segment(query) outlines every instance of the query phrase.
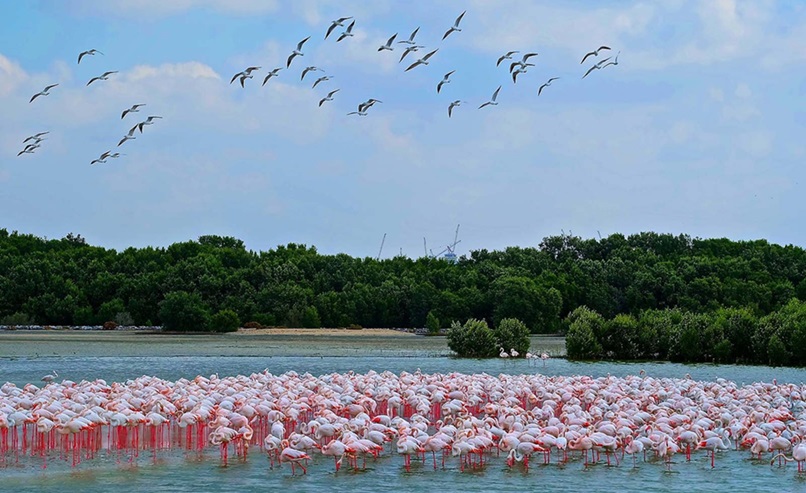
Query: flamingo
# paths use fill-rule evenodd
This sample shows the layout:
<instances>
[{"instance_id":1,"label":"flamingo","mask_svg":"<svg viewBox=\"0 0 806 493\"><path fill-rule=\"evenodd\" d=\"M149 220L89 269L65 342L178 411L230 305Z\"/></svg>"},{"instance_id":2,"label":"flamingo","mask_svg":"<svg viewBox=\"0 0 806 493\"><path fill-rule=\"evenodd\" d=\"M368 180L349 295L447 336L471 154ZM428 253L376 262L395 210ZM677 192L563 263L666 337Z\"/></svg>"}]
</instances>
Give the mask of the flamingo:
<instances>
[{"instance_id":1,"label":"flamingo","mask_svg":"<svg viewBox=\"0 0 806 493\"><path fill-rule=\"evenodd\" d=\"M716 450L729 450L730 446L730 440L728 436L724 436L722 437L712 437L700 442L699 447L707 450L711 452L711 467L714 468L715 466L715 454Z\"/></svg>"},{"instance_id":2,"label":"flamingo","mask_svg":"<svg viewBox=\"0 0 806 493\"><path fill-rule=\"evenodd\" d=\"M623 449L624 453L632 455L633 461L633 468L637 468L636 461L636 454L642 453L644 449L644 444L640 441L636 441L632 436L628 436L627 440Z\"/></svg>"},{"instance_id":3,"label":"flamingo","mask_svg":"<svg viewBox=\"0 0 806 493\"><path fill-rule=\"evenodd\" d=\"M282 440L281 445L283 448L280 454L280 463L285 462L290 462L292 469L292 475L295 475L295 465L296 465L302 468L304 474L308 473L305 465L300 462L310 459L309 455L303 451L291 447L288 440Z\"/></svg>"},{"instance_id":4,"label":"flamingo","mask_svg":"<svg viewBox=\"0 0 806 493\"><path fill-rule=\"evenodd\" d=\"M49 383L53 381L58 377L58 373L54 370L52 374L48 374L43 376L40 380L47 383Z\"/></svg>"}]
</instances>

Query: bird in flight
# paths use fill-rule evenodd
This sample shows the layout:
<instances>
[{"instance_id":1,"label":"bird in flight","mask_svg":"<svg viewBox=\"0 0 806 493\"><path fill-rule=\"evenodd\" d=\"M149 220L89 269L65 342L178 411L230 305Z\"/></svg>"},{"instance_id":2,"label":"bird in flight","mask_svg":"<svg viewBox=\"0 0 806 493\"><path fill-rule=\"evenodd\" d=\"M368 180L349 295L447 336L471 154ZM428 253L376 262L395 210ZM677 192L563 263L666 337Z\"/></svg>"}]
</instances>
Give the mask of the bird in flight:
<instances>
[{"instance_id":1,"label":"bird in flight","mask_svg":"<svg viewBox=\"0 0 806 493\"><path fill-rule=\"evenodd\" d=\"M232 78L230 84L232 84L236 79L240 78L240 83L243 89L246 78L250 79L253 78L252 72L260 69L260 66L251 66L243 71L235 74Z\"/></svg>"},{"instance_id":2,"label":"bird in flight","mask_svg":"<svg viewBox=\"0 0 806 493\"><path fill-rule=\"evenodd\" d=\"M435 49L416 61L408 67L405 71L408 71L415 67L419 65L428 65L428 59L436 53L439 49Z\"/></svg>"},{"instance_id":3,"label":"bird in flight","mask_svg":"<svg viewBox=\"0 0 806 493\"><path fill-rule=\"evenodd\" d=\"M129 113L134 113L139 112L139 107L145 106L145 104L136 104L122 112L121 119L122 119Z\"/></svg>"},{"instance_id":4,"label":"bird in flight","mask_svg":"<svg viewBox=\"0 0 806 493\"><path fill-rule=\"evenodd\" d=\"M342 26L343 28L343 23L348 20L354 18L351 16L349 17L342 17L336 20L332 21L332 22L327 31L324 39L327 39L332 32L337 26Z\"/></svg>"},{"instance_id":5,"label":"bird in flight","mask_svg":"<svg viewBox=\"0 0 806 493\"><path fill-rule=\"evenodd\" d=\"M41 96L45 96L49 95L49 90L59 85L59 83L46 86L42 91L32 96L28 103L30 103L38 97Z\"/></svg>"},{"instance_id":6,"label":"bird in flight","mask_svg":"<svg viewBox=\"0 0 806 493\"><path fill-rule=\"evenodd\" d=\"M587 72L583 75L583 79L589 75L593 70L602 68L603 64L612 58L611 56L600 61L596 64L589 68Z\"/></svg>"},{"instance_id":7,"label":"bird in flight","mask_svg":"<svg viewBox=\"0 0 806 493\"><path fill-rule=\"evenodd\" d=\"M295 56L304 56L304 53L302 53L302 47L307 40L310 39L310 35L304 39L300 41L297 45L296 49L292 51L292 54L288 57L287 62L287 66L286 68L290 67L290 65Z\"/></svg>"},{"instance_id":8,"label":"bird in flight","mask_svg":"<svg viewBox=\"0 0 806 493\"><path fill-rule=\"evenodd\" d=\"M584 63L585 60L590 56L598 56L599 52L602 50L610 50L611 48L605 45L601 46L595 50L586 54L581 61L580 64Z\"/></svg>"},{"instance_id":9,"label":"bird in flight","mask_svg":"<svg viewBox=\"0 0 806 493\"><path fill-rule=\"evenodd\" d=\"M453 108L459 106L463 103L468 103L465 101L456 100L451 103L450 104L448 108L448 113L449 119L452 115L452 112Z\"/></svg>"},{"instance_id":10,"label":"bird in flight","mask_svg":"<svg viewBox=\"0 0 806 493\"><path fill-rule=\"evenodd\" d=\"M438 83L437 88L437 93L439 93L441 89L442 86L447 83L450 83L449 77L454 73L455 73L455 70L453 70L444 75L443 79Z\"/></svg>"},{"instance_id":11,"label":"bird in flight","mask_svg":"<svg viewBox=\"0 0 806 493\"><path fill-rule=\"evenodd\" d=\"M539 97L542 91L545 87L549 87L551 85L552 81L559 79L559 77L555 77L551 78L545 83L539 87L538 95Z\"/></svg>"},{"instance_id":12,"label":"bird in flight","mask_svg":"<svg viewBox=\"0 0 806 493\"><path fill-rule=\"evenodd\" d=\"M407 44L411 45L414 45L414 39L420 28L420 26L413 31L408 39L409 40L403 40L397 42L399 43Z\"/></svg>"},{"instance_id":13,"label":"bird in flight","mask_svg":"<svg viewBox=\"0 0 806 493\"><path fill-rule=\"evenodd\" d=\"M92 163L89 164L93 165L97 163L106 163L106 158L110 156L111 155L111 151L106 151L96 159L90 162Z\"/></svg>"},{"instance_id":14,"label":"bird in flight","mask_svg":"<svg viewBox=\"0 0 806 493\"><path fill-rule=\"evenodd\" d=\"M331 79L333 77L329 76L324 76L317 79L312 86L312 88L315 88L319 83L327 81Z\"/></svg>"},{"instance_id":15,"label":"bird in flight","mask_svg":"<svg viewBox=\"0 0 806 493\"><path fill-rule=\"evenodd\" d=\"M280 67L274 69L267 74L267 75L264 79L262 86L264 86L270 79L270 78L278 76L278 72L284 68Z\"/></svg>"},{"instance_id":16,"label":"bird in flight","mask_svg":"<svg viewBox=\"0 0 806 493\"><path fill-rule=\"evenodd\" d=\"M94 77L88 81L87 86L88 86L92 83L97 80L101 80L105 81L108 80L108 77L113 74L118 73L117 71L109 71L104 73L100 76Z\"/></svg>"},{"instance_id":17,"label":"bird in flight","mask_svg":"<svg viewBox=\"0 0 806 493\"><path fill-rule=\"evenodd\" d=\"M496 100L502 86L499 86L495 91L492 96L491 100L484 103L477 109L480 109L489 105L498 105L497 101Z\"/></svg>"},{"instance_id":18,"label":"bird in flight","mask_svg":"<svg viewBox=\"0 0 806 493\"><path fill-rule=\"evenodd\" d=\"M347 37L352 37L354 36L352 32L352 30L355 24L355 20L353 20L348 26L346 30L347 31L342 32L337 41L338 43L342 40Z\"/></svg>"},{"instance_id":19,"label":"bird in flight","mask_svg":"<svg viewBox=\"0 0 806 493\"><path fill-rule=\"evenodd\" d=\"M386 43L386 44L380 46L377 51L385 51L383 50L393 51L392 44L394 41L397 35L397 33L396 33L390 37Z\"/></svg>"},{"instance_id":20,"label":"bird in flight","mask_svg":"<svg viewBox=\"0 0 806 493\"><path fill-rule=\"evenodd\" d=\"M513 83L516 83L517 75L521 73L526 73L527 69L524 67L519 67L512 72L512 75ZM533 64L525 64L529 66L533 66Z\"/></svg>"},{"instance_id":21,"label":"bird in flight","mask_svg":"<svg viewBox=\"0 0 806 493\"><path fill-rule=\"evenodd\" d=\"M333 100L333 95L341 89L336 89L334 90L329 92L326 97L320 100L319 103L319 107L321 107L324 102Z\"/></svg>"},{"instance_id":22,"label":"bird in flight","mask_svg":"<svg viewBox=\"0 0 806 493\"><path fill-rule=\"evenodd\" d=\"M420 48L424 48L424 46L420 45L411 45L405 49L399 61L400 64L403 60L409 53L418 51Z\"/></svg>"},{"instance_id":23,"label":"bird in flight","mask_svg":"<svg viewBox=\"0 0 806 493\"><path fill-rule=\"evenodd\" d=\"M465 15L466 11L463 11L457 18L453 26L449 28L449 29L444 35L442 39L443 40L448 37L451 33L456 32L461 32L461 30L458 26L464 15Z\"/></svg>"},{"instance_id":24,"label":"bird in flight","mask_svg":"<svg viewBox=\"0 0 806 493\"><path fill-rule=\"evenodd\" d=\"M160 116L149 116L146 120L137 124L136 126L140 131L141 135L143 132L143 127L147 125L153 125L155 119L162 119L162 117Z\"/></svg>"},{"instance_id":25,"label":"bird in flight","mask_svg":"<svg viewBox=\"0 0 806 493\"><path fill-rule=\"evenodd\" d=\"M525 69L529 66L535 66L527 62L529 58L533 57L538 55L538 53L527 53L522 56L520 61L515 62L511 63L510 68L510 74L518 65L521 69Z\"/></svg>"},{"instance_id":26,"label":"bird in flight","mask_svg":"<svg viewBox=\"0 0 806 493\"><path fill-rule=\"evenodd\" d=\"M36 143L38 144L29 144L21 151L17 154L17 158L23 154L30 154L34 153L35 150L40 147L40 144Z\"/></svg>"},{"instance_id":27,"label":"bird in flight","mask_svg":"<svg viewBox=\"0 0 806 493\"><path fill-rule=\"evenodd\" d=\"M519 51L510 51L498 58L496 65L498 67L503 60L508 59L512 59L512 55L519 53Z\"/></svg>"},{"instance_id":28,"label":"bird in flight","mask_svg":"<svg viewBox=\"0 0 806 493\"><path fill-rule=\"evenodd\" d=\"M78 57L77 65L78 63L79 65L81 61L84 56L89 55L94 56L95 54L99 54L104 55L103 53L95 49L89 49L91 50L81 52Z\"/></svg>"},{"instance_id":29,"label":"bird in flight","mask_svg":"<svg viewBox=\"0 0 806 493\"><path fill-rule=\"evenodd\" d=\"M308 66L302 71L300 80L302 81L307 74L308 72L315 71L323 71L323 70L315 66Z\"/></svg>"},{"instance_id":30,"label":"bird in flight","mask_svg":"<svg viewBox=\"0 0 806 493\"><path fill-rule=\"evenodd\" d=\"M618 57L620 53L620 50L615 57L614 61L613 61L606 63L601 67L602 69L610 65L618 65Z\"/></svg>"},{"instance_id":31,"label":"bird in flight","mask_svg":"<svg viewBox=\"0 0 806 493\"><path fill-rule=\"evenodd\" d=\"M36 134L30 136L26 138L23 142L24 143L28 142L30 140L36 140L37 142L43 140L41 137L45 135L51 133L48 131L44 132L40 132Z\"/></svg>"},{"instance_id":32,"label":"bird in flight","mask_svg":"<svg viewBox=\"0 0 806 493\"><path fill-rule=\"evenodd\" d=\"M124 136L117 145L118 147L122 145L125 142L129 140L133 140L137 138L132 135L134 133L130 131L130 133Z\"/></svg>"}]
</instances>

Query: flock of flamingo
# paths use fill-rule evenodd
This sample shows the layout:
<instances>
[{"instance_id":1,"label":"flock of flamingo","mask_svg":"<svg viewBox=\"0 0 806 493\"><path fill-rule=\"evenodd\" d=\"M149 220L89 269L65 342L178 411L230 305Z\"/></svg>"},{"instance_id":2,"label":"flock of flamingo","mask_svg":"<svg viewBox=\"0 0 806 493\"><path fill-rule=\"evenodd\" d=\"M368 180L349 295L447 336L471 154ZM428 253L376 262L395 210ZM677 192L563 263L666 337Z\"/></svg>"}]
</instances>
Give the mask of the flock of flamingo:
<instances>
[{"instance_id":1,"label":"flock of flamingo","mask_svg":"<svg viewBox=\"0 0 806 493\"><path fill-rule=\"evenodd\" d=\"M346 458L348 468L365 468L367 458L399 454L408 472L414 458L419 468L444 468L448 459L462 470L482 468L491 461L504 460L509 467L527 468L535 453L545 464L579 460L587 467L605 459L608 465L619 465L626 454L632 457L633 468L639 459L672 468L672 458L680 454L689 462L696 450L715 467L716 455L745 449L753 460L797 462L801 473L806 456L803 386L762 382L741 386L727 380L703 381L636 376L616 377L462 374L428 374L416 373L333 373L320 376L290 372L278 376L265 371L247 376L163 380L149 375L111 385L102 380L74 382L47 376L45 386L4 384L0 388L0 461L9 462L66 460L74 465L102 454L131 462L146 451L156 455L179 449L202 456L206 450L217 449L225 466L232 451L243 461L254 448L267 455L272 467L290 463L291 473L307 473L308 462L320 456L332 457L337 472Z\"/></svg>"}]
</instances>

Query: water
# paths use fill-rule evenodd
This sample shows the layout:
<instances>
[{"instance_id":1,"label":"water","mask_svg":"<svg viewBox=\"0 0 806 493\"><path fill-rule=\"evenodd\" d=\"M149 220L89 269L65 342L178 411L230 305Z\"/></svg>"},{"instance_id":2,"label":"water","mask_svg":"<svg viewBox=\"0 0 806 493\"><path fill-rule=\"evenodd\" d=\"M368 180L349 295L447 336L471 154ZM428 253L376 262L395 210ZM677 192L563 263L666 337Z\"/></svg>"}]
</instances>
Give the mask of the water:
<instances>
[{"instance_id":1,"label":"water","mask_svg":"<svg viewBox=\"0 0 806 493\"><path fill-rule=\"evenodd\" d=\"M425 465L414 462L410 474L403 469L403 457L388 451L377 461L368 460L366 473L342 469L335 474L332 460L315 454L307 475L292 477L288 464L271 470L266 456L255 446L244 463L232 455L229 467L221 467L217 450L207 450L203 458L182 451L160 452L155 462L147 451L134 462L104 453L99 458L84 461L74 470L67 463L52 459L44 470L40 459L26 458L16 465L12 455L0 469L0 491L28 492L61 491L103 492L114 491L138 492L261 491L311 491L315 490L373 492L393 487L399 491L615 491L632 492L655 491L806 491L806 474L797 475L794 463L783 468L771 467L768 461L750 461L748 452L718 453L715 470L710 468L710 459L700 450L688 464L682 454L676 457L671 472L665 472L662 462L640 462L635 470L629 457L618 468L599 464L586 469L576 454L567 465L558 466L554 455L552 465L544 466L537 454L532 459L532 466L527 473L520 465L507 469L503 457L493 457L483 469L460 471L458 461L449 458L445 468L434 471L429 458ZM402 371L485 373L489 374L538 372L551 375L585 374L595 376L636 374L643 369L650 376L683 378L687 373L696 380L730 379L738 382L771 381L800 383L806 379L806 370L762 367L672 364L668 363L578 363L557 359L530 364L523 360L465 360L432 356L398 347L393 350L376 349L338 356L299 356L278 351L266 356L105 356L0 357L0 382L11 381L19 386L29 382L39 383L41 376L57 369L61 377L76 381L103 378L112 383L147 374L173 380L217 373L221 376L258 372L266 368L275 375L290 370L318 375L331 372Z\"/></svg>"}]
</instances>

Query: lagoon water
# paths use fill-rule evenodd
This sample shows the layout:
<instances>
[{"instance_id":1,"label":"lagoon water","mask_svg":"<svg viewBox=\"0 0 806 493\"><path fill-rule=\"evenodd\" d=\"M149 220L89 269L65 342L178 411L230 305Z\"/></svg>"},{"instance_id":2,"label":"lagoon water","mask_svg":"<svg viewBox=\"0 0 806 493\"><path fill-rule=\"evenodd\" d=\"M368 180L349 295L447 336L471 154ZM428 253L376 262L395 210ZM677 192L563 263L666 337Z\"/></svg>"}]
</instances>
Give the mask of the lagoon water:
<instances>
[{"instance_id":1,"label":"lagoon water","mask_svg":"<svg viewBox=\"0 0 806 493\"><path fill-rule=\"evenodd\" d=\"M368 460L366 471L353 472L345 468L334 474L333 461L316 454L305 475L292 476L289 466L271 469L264 453L254 446L245 462L232 458L228 467L221 467L217 450L209 448L202 457L182 451L161 451L155 459L146 451L135 461L104 452L96 459L82 461L75 469L57 458L50 459L45 470L40 458L15 458L10 454L0 466L0 491L21 492L64 491L101 492L117 491L136 492L279 491L341 491L374 492L385 490L408 491L606 491L634 492L655 491L806 491L806 474L798 475L794 463L780 469L766 461L749 460L749 452L728 451L717 455L717 467L712 470L705 452L696 452L688 464L682 454L676 457L671 472L666 472L661 462L640 462L635 470L630 459L616 468L600 464L586 468L576 453L567 464L543 466L538 456L534 456L528 473L521 467L507 468L502 457L493 457L483 469L460 471L456 459L448 459L445 470L414 462L410 473L405 472L402 457L387 450L377 461ZM806 370L761 367L648 363L576 363L557 358L530 364L524 360L463 360L446 357L443 352L423 348L402 338L358 350L328 351L321 341L306 341L301 350L289 345L257 355L250 351L231 351L225 356L177 350L171 356L155 346L162 343L153 342L147 351L92 356L64 347L55 354L44 355L34 348L24 351L0 351L0 382L11 381L19 386L29 382L39 384L41 376L56 369L61 377L76 380L102 378L112 383L147 374L173 380L217 373L221 375L248 374L266 369L275 374L291 371L315 374L352 371L433 372L539 373L558 375L626 376L644 370L650 376L683 378L687 373L697 380L729 379L738 382L771 381L799 383L806 380ZM146 356L145 352L162 356Z\"/></svg>"}]
</instances>

